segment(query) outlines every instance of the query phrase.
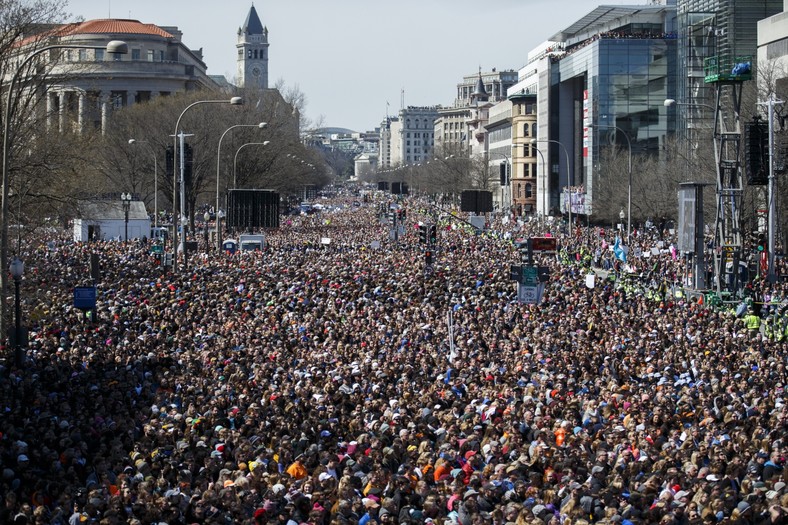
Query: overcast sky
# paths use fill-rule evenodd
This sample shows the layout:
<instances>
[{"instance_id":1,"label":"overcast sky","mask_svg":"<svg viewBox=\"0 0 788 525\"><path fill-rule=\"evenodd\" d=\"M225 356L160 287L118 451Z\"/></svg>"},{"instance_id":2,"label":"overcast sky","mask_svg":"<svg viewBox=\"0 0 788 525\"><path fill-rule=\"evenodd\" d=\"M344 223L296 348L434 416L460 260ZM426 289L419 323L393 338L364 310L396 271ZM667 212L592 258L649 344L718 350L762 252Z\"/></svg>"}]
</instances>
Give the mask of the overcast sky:
<instances>
[{"instance_id":1,"label":"overcast sky","mask_svg":"<svg viewBox=\"0 0 788 525\"><path fill-rule=\"evenodd\" d=\"M579 19L601 4L622 5L623 1L562 0L257 0L254 4L262 22L269 30L269 87L281 78L287 86L296 86L307 96L306 114L312 121L322 116L326 126L350 128L356 131L373 130L385 118L387 101L391 115L400 109L403 89L405 106L449 105L453 103L456 86L463 76L482 70L520 69L525 64L529 50ZM185 45L192 49L202 48L209 75L224 75L231 81L235 78L237 30L244 22L253 2L244 0L69 0L68 13L86 19L109 18L129 18L162 26L179 26ZM645 4L648 0L631 0L625 4Z\"/></svg>"}]
</instances>

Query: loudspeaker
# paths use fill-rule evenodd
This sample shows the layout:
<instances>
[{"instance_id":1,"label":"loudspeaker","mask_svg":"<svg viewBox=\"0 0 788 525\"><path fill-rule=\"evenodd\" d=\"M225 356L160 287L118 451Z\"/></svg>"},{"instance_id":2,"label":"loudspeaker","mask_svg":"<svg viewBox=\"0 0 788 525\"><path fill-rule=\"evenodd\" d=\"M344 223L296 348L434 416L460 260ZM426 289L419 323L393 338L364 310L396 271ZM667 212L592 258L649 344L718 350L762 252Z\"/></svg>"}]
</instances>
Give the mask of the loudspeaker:
<instances>
[{"instance_id":1,"label":"loudspeaker","mask_svg":"<svg viewBox=\"0 0 788 525\"><path fill-rule=\"evenodd\" d=\"M278 192L270 190L229 189L228 200L227 228L253 229L258 228L279 228L279 214L280 196Z\"/></svg>"},{"instance_id":2,"label":"loudspeaker","mask_svg":"<svg viewBox=\"0 0 788 525\"><path fill-rule=\"evenodd\" d=\"M407 183L403 182L391 182L391 193L399 195L408 195L409 191Z\"/></svg>"},{"instance_id":3,"label":"loudspeaker","mask_svg":"<svg viewBox=\"0 0 788 525\"><path fill-rule=\"evenodd\" d=\"M485 213L493 211L493 207L492 192L485 190L464 190L461 194L461 211L473 213Z\"/></svg>"},{"instance_id":4,"label":"loudspeaker","mask_svg":"<svg viewBox=\"0 0 788 525\"><path fill-rule=\"evenodd\" d=\"M767 123L756 121L745 123L745 143L744 152L745 162L749 185L764 185L768 184L769 170L769 136Z\"/></svg>"}]
</instances>

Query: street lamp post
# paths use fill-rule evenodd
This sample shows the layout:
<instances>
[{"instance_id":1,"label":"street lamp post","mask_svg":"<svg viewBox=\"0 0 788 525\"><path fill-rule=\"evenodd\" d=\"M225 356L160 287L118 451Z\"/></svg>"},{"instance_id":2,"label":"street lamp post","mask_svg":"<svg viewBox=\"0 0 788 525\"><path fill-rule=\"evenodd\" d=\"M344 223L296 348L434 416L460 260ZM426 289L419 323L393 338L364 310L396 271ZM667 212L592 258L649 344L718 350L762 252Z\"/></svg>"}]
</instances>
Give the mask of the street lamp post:
<instances>
[{"instance_id":1,"label":"street lamp post","mask_svg":"<svg viewBox=\"0 0 788 525\"><path fill-rule=\"evenodd\" d=\"M0 208L0 261L4 266L7 259L8 251L9 179L11 154L10 150L11 140L10 136L11 130L11 119L13 95L15 89L15 85L19 79L20 75L27 65L36 57L46 52L62 49L105 49L108 54L128 54L128 46L124 41L112 40L105 46L92 46L61 44L49 45L33 51L17 66L6 89L5 112L3 116L2 161L2 185L1 194L2 204ZM5 329L5 300L1 300L0 305L0 333ZM0 289L5 289L7 281L4 271L0 276Z\"/></svg>"},{"instance_id":2,"label":"street lamp post","mask_svg":"<svg viewBox=\"0 0 788 525\"><path fill-rule=\"evenodd\" d=\"M129 214L132 197L131 193L121 193L121 200L124 212L125 236L125 241L128 242L128 230Z\"/></svg>"},{"instance_id":3,"label":"street lamp post","mask_svg":"<svg viewBox=\"0 0 788 525\"><path fill-rule=\"evenodd\" d=\"M16 256L10 264L10 272L15 284L15 307L14 358L16 367L20 370L23 365L24 357L23 346L23 336L21 324L21 313L20 286L24 271L24 262Z\"/></svg>"},{"instance_id":4,"label":"street lamp post","mask_svg":"<svg viewBox=\"0 0 788 525\"><path fill-rule=\"evenodd\" d=\"M181 120L187 111L193 107L200 104L221 104L242 105L244 100L240 97L233 97L228 100L201 100L193 102L184 109L179 116L176 122L173 138L173 212L173 264L176 271L178 267L177 259L179 242L178 235L178 225L181 221L181 215L185 209L180 209L176 211L178 199L178 181L180 177L181 189L181 194L185 192L183 181L184 171L184 164L182 160L180 163L180 170L176 169L178 162L178 139L180 124ZM185 245L184 243L184 267L186 262ZM183 239L185 242L185 230Z\"/></svg>"},{"instance_id":5,"label":"street lamp post","mask_svg":"<svg viewBox=\"0 0 788 525\"><path fill-rule=\"evenodd\" d=\"M531 140L531 144L536 144L540 142L554 143L560 146L564 152L566 160L567 172L567 183L570 188L574 186L572 174L570 166L570 159L568 151L564 144L559 141L551 139L539 139L535 138ZM570 189L569 203L567 207L568 211L569 227L570 236L573 232L572 216L571 212L572 202L571 196L572 194ZM544 165L544 158L543 163Z\"/></svg>"},{"instance_id":6,"label":"street lamp post","mask_svg":"<svg viewBox=\"0 0 788 525\"><path fill-rule=\"evenodd\" d=\"M130 145L139 144L146 144L151 151L153 155L154 165L154 228L158 228L158 183L157 160L155 152L152 147L148 141L138 141L132 138L128 141Z\"/></svg>"},{"instance_id":7,"label":"street lamp post","mask_svg":"<svg viewBox=\"0 0 788 525\"><path fill-rule=\"evenodd\" d=\"M268 145L271 141L264 141L262 142L256 142L246 143L240 146L237 150L234 157L233 168L233 189L237 188L236 184L237 178L236 180L237 161L238 155L243 148L247 146L255 145L259 145L263 146Z\"/></svg>"},{"instance_id":8,"label":"street lamp post","mask_svg":"<svg viewBox=\"0 0 788 525\"><path fill-rule=\"evenodd\" d=\"M686 131L686 166L685 181L692 171L691 166L691 162L697 155L696 150L699 144L697 138L700 133L691 133L691 130L695 131L699 129L698 127L689 125L691 121L700 120L702 119L694 116L685 117ZM683 106L687 108L704 108L712 112L716 112L716 108L710 105L698 102L679 102L674 99L665 99L663 103L664 107Z\"/></svg>"},{"instance_id":9,"label":"street lamp post","mask_svg":"<svg viewBox=\"0 0 788 525\"><path fill-rule=\"evenodd\" d=\"M548 193L546 171L546 165L544 156L542 152L539 148L534 145L532 146L541 158L542 162L542 170L543 186L542 184L543 192L542 190L543 198L543 207L542 216L545 217L548 212L548 204L547 197Z\"/></svg>"},{"instance_id":10,"label":"street lamp post","mask_svg":"<svg viewBox=\"0 0 788 525\"><path fill-rule=\"evenodd\" d=\"M627 208L627 243L629 246L631 231L631 222L632 214L631 210L632 196L632 148L630 139L626 132L619 127L614 125L596 124L591 124L587 127L591 129L596 128L601 128L614 129L620 132L625 138L627 142L628 152L628 185Z\"/></svg>"},{"instance_id":11,"label":"street lamp post","mask_svg":"<svg viewBox=\"0 0 788 525\"><path fill-rule=\"evenodd\" d=\"M216 188L216 214L217 250L220 250L222 242L221 235L219 214L220 204L220 154L222 141L226 134L233 129L240 127L256 127L262 130L267 124L265 121L258 124L239 124L231 126L224 131L219 140L217 150Z\"/></svg>"}]
</instances>

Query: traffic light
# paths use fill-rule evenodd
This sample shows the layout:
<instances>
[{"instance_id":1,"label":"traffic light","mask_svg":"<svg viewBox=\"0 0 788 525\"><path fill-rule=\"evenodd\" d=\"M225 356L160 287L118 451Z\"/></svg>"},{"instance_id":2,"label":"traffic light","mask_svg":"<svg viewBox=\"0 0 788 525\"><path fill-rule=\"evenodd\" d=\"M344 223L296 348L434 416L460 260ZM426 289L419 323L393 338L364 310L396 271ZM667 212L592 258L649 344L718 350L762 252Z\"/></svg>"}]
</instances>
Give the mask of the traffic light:
<instances>
[{"instance_id":1,"label":"traffic light","mask_svg":"<svg viewBox=\"0 0 788 525\"><path fill-rule=\"evenodd\" d=\"M507 164L506 162L502 162L499 166L500 183L501 187L506 185L507 177Z\"/></svg>"},{"instance_id":2,"label":"traffic light","mask_svg":"<svg viewBox=\"0 0 788 525\"><path fill-rule=\"evenodd\" d=\"M191 145L187 143L184 146L184 183L186 188L191 191L192 180L193 172L193 151Z\"/></svg>"},{"instance_id":3,"label":"traffic light","mask_svg":"<svg viewBox=\"0 0 788 525\"><path fill-rule=\"evenodd\" d=\"M762 252L766 251L768 247L768 243L765 234L761 232L760 231L757 235L756 245L757 251Z\"/></svg>"},{"instance_id":4,"label":"traffic light","mask_svg":"<svg viewBox=\"0 0 788 525\"><path fill-rule=\"evenodd\" d=\"M398 217L400 221L400 222L404 222L406 219L406 211L405 209L401 209L399 210L398 211Z\"/></svg>"},{"instance_id":5,"label":"traffic light","mask_svg":"<svg viewBox=\"0 0 788 525\"><path fill-rule=\"evenodd\" d=\"M428 240L428 226L420 223L419 228L419 234L420 242L426 244L427 244Z\"/></svg>"},{"instance_id":6,"label":"traffic light","mask_svg":"<svg viewBox=\"0 0 788 525\"><path fill-rule=\"evenodd\" d=\"M437 229L436 225L430 225L429 228L429 245L433 245L437 243Z\"/></svg>"},{"instance_id":7,"label":"traffic light","mask_svg":"<svg viewBox=\"0 0 788 525\"><path fill-rule=\"evenodd\" d=\"M433 256L433 252L432 250L429 250L425 251L425 262L427 266L431 266L432 265L434 261Z\"/></svg>"},{"instance_id":8,"label":"traffic light","mask_svg":"<svg viewBox=\"0 0 788 525\"><path fill-rule=\"evenodd\" d=\"M165 172L168 179L172 179L174 170L174 166L173 147L171 146L167 146L165 152Z\"/></svg>"}]
</instances>

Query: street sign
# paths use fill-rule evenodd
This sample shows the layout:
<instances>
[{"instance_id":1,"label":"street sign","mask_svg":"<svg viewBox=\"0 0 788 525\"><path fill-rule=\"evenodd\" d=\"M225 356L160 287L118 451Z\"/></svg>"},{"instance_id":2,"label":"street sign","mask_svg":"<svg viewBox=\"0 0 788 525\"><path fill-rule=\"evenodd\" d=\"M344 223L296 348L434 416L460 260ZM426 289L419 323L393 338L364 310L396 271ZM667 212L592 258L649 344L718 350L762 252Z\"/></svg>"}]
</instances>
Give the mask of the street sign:
<instances>
[{"instance_id":1,"label":"street sign","mask_svg":"<svg viewBox=\"0 0 788 525\"><path fill-rule=\"evenodd\" d=\"M96 287L74 287L74 307L79 309L88 310L94 309L96 305Z\"/></svg>"},{"instance_id":2,"label":"street sign","mask_svg":"<svg viewBox=\"0 0 788 525\"><path fill-rule=\"evenodd\" d=\"M518 301L525 304L538 304L538 286L527 286L523 284L518 284Z\"/></svg>"},{"instance_id":3,"label":"street sign","mask_svg":"<svg viewBox=\"0 0 788 525\"><path fill-rule=\"evenodd\" d=\"M151 253L155 254L159 254L163 253L163 245L159 244L155 244L157 245L153 245L151 249Z\"/></svg>"},{"instance_id":4,"label":"street sign","mask_svg":"<svg viewBox=\"0 0 788 525\"><path fill-rule=\"evenodd\" d=\"M526 304L539 304L541 301L545 287L544 284L539 284L535 286L531 286L520 283L518 283L517 296L518 302Z\"/></svg>"},{"instance_id":5,"label":"street sign","mask_svg":"<svg viewBox=\"0 0 788 525\"><path fill-rule=\"evenodd\" d=\"M539 284L538 268L535 266L523 266L522 271L522 284L528 286L535 286Z\"/></svg>"},{"instance_id":6,"label":"street sign","mask_svg":"<svg viewBox=\"0 0 788 525\"><path fill-rule=\"evenodd\" d=\"M535 237L531 239L532 252L555 253L557 250L557 239L554 237Z\"/></svg>"}]
</instances>

